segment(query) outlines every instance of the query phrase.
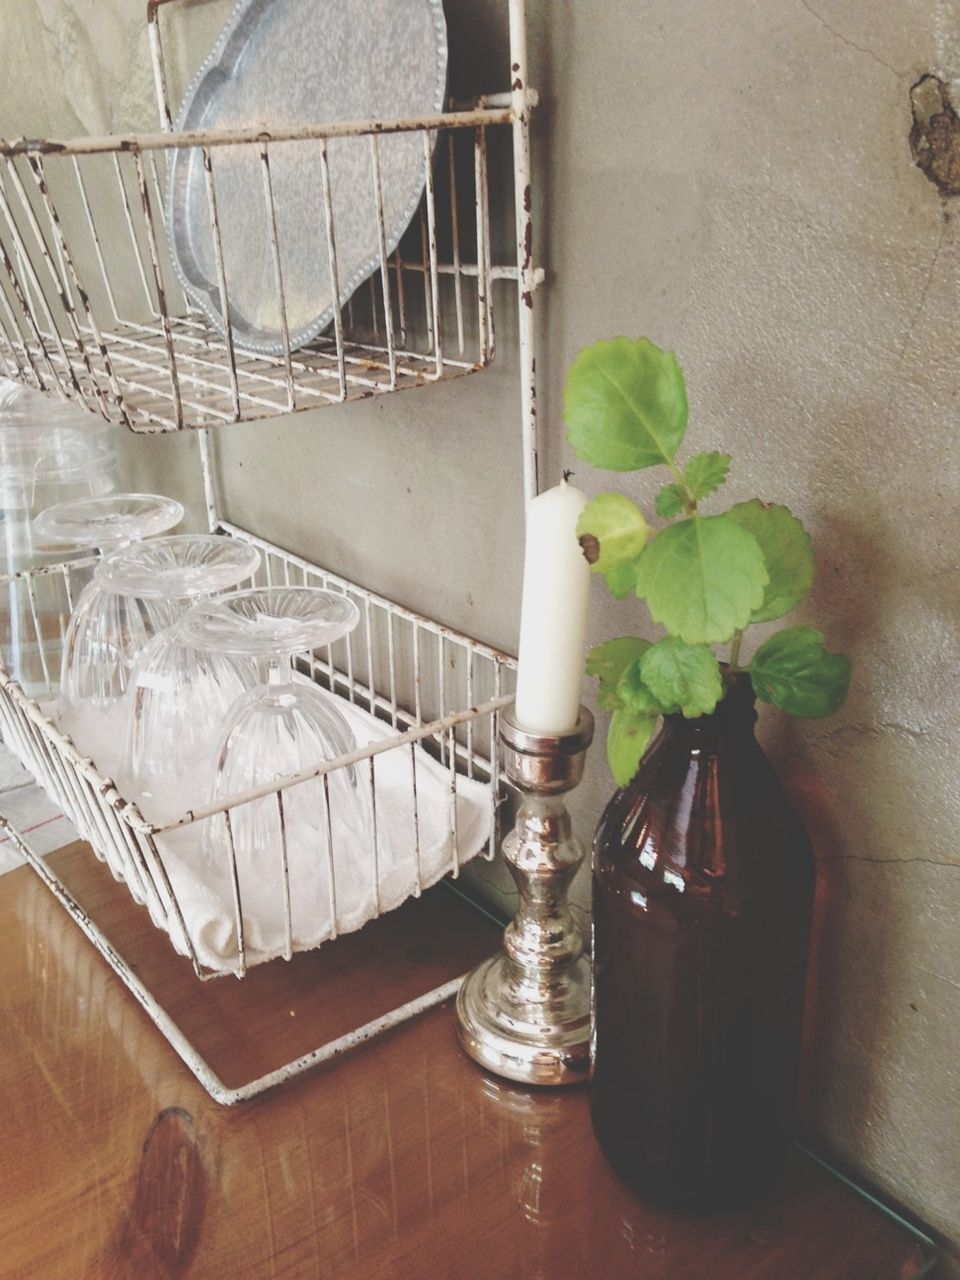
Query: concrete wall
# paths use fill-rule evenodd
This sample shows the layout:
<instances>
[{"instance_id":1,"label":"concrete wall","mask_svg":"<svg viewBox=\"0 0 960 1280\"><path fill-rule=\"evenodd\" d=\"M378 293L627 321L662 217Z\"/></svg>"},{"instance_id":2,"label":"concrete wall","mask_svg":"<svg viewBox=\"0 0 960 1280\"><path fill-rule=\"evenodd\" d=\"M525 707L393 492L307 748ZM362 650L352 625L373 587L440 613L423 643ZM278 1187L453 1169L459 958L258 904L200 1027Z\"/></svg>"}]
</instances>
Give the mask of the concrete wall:
<instances>
[{"instance_id":1,"label":"concrete wall","mask_svg":"<svg viewBox=\"0 0 960 1280\"><path fill-rule=\"evenodd\" d=\"M830 1147L960 1246L960 786L960 643L957 556L960 455L955 443L960 381L957 333L958 233L952 200L914 165L910 87L928 72L960 87L960 2L951 0L611 0L530 0L534 72L545 98L536 126L538 251L549 272L540 303L543 477L550 484L571 460L559 416L564 367L581 346L600 336L645 334L678 352L688 377L692 449L723 448L734 454L730 499L757 495L787 503L806 521L818 546L818 579L809 610L835 647L853 656L856 679L846 708L832 721L803 725L765 716L761 732L811 824L822 865L807 1111ZM263 427L224 430L218 464L230 514L411 605L506 648L516 645L521 535L514 298L501 287L496 368L460 383ZM145 41L129 0L0 0L4 133L76 132L152 125ZM449 0L461 84L486 83L475 61L496 59L495 87L505 87L503 14L497 0ZM136 452L139 481L190 491L191 441L155 441ZM610 786L599 748L575 802L581 831L588 838ZM191 7L175 61L185 67L208 44L224 6ZM646 626L640 608L613 604L595 589L591 639ZM949 190L955 132L944 112L935 174ZM627 478L626 491L649 505L657 480ZM577 482L594 492L610 486L610 478L578 471Z\"/></svg>"}]
</instances>

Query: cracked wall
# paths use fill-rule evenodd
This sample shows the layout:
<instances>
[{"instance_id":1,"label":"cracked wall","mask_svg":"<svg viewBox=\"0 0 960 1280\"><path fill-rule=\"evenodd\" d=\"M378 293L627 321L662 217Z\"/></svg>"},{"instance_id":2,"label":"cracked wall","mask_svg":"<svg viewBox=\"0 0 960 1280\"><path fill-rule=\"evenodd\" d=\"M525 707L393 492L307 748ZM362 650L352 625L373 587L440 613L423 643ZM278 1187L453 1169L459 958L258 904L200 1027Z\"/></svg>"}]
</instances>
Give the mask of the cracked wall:
<instances>
[{"instance_id":1,"label":"cracked wall","mask_svg":"<svg viewBox=\"0 0 960 1280\"><path fill-rule=\"evenodd\" d=\"M812 828L821 865L805 1108L810 1124L840 1155L954 1241L960 1241L960 631L957 287L960 247L950 194L953 127L942 98L917 89L927 75L960 100L960 0L647 0L531 1L531 52L545 101L535 123L537 253L549 270L539 310L543 469L550 484L566 465L594 493L622 479L584 474L563 442L559 403L564 368L580 347L600 336L643 333L678 352L689 379L692 447L732 452L731 500L757 495L790 504L812 530L818 550L818 578L808 614L855 663L854 689L842 714L830 721L788 725L765 713L761 733ZM494 643L514 647L519 613L520 535L514 299L501 289L496 366L480 377L406 396L355 405L269 428L230 428L218 449L229 513L394 597ZM71 132L154 125L140 8L124 0L0 1L4 132ZM505 47L503 5L492 0L447 0L449 22L476 59L496 58ZM137 484L180 488L192 441L138 442ZM575 803L581 833L588 837L611 786L597 749ZM189 5L192 34L172 50L174 70L209 44L226 4ZM592 641L641 625L643 619L594 594ZM650 506L657 482L626 478L626 491ZM918 168L923 126L938 163Z\"/></svg>"}]
</instances>

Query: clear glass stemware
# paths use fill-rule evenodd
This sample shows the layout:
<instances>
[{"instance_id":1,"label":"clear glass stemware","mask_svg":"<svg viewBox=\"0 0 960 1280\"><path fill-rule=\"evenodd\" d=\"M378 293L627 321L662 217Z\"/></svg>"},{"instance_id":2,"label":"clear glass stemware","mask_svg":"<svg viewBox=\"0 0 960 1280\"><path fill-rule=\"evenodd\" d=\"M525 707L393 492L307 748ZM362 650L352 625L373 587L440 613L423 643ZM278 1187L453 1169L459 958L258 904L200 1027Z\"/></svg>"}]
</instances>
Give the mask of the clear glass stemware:
<instances>
[{"instance_id":1,"label":"clear glass stemware","mask_svg":"<svg viewBox=\"0 0 960 1280\"><path fill-rule=\"evenodd\" d=\"M98 762L105 766L119 763L120 726L101 717L98 725L90 714L118 706L127 688L133 668L153 637L174 623L197 599L235 587L253 576L259 564L259 552L246 542L217 535L169 535L131 544L108 554L98 566L92 582L85 588L70 624L65 644L61 688L61 721L76 735L82 720L89 734L102 740L109 731L111 742L102 741Z\"/></svg>"},{"instance_id":2,"label":"clear glass stemware","mask_svg":"<svg viewBox=\"0 0 960 1280\"><path fill-rule=\"evenodd\" d=\"M33 523L38 534L47 544L64 544L70 547L95 548L102 554L141 539L165 533L180 523L185 513L183 505L176 500L161 495L134 493L122 493L58 503L40 512Z\"/></svg>"},{"instance_id":3,"label":"clear glass stemware","mask_svg":"<svg viewBox=\"0 0 960 1280\"><path fill-rule=\"evenodd\" d=\"M260 682L237 699L224 726L213 766L212 799L218 803L356 751L356 740L334 697L294 670L293 656L336 643L356 627L360 611L346 595L320 588L279 587L234 594L194 610L191 621L201 629L207 649L257 661ZM296 899L291 906L285 865L309 867L315 884L329 882L331 870L341 885L349 878L371 884L368 862L373 857L371 797L354 764L285 788L280 797L269 795L240 804L206 824L204 844L208 857L223 861L233 855L247 930L253 942L276 934L296 916Z\"/></svg>"}]
</instances>

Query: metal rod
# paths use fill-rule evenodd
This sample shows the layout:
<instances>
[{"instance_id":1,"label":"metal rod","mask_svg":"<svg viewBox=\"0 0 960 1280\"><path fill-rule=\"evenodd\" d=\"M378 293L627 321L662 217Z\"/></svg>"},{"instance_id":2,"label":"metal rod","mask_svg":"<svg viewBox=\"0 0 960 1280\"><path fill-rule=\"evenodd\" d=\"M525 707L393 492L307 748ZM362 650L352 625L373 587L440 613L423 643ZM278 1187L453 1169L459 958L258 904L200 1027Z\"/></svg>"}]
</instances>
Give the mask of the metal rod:
<instances>
[{"instance_id":1,"label":"metal rod","mask_svg":"<svg viewBox=\"0 0 960 1280\"><path fill-rule=\"evenodd\" d=\"M425 196L429 252L431 309L434 321L434 340L435 372L438 379L442 374L443 362L439 286L437 267L438 257L436 214L434 185L432 136L426 131L423 136L425 166L426 172Z\"/></svg>"},{"instance_id":2,"label":"metal rod","mask_svg":"<svg viewBox=\"0 0 960 1280\"><path fill-rule=\"evenodd\" d=\"M405 297L404 278L403 274L405 265L401 257L399 244L394 254L394 264L397 293L400 341L406 343L406 320Z\"/></svg>"},{"instance_id":3,"label":"metal rod","mask_svg":"<svg viewBox=\"0 0 960 1280\"><path fill-rule=\"evenodd\" d=\"M452 132L447 135L447 143L450 190L449 195L452 256L452 272L454 280L454 291L457 327L458 352L463 355L464 349L464 323L462 277L460 253L459 224L455 147L455 136Z\"/></svg>"},{"instance_id":4,"label":"metal rod","mask_svg":"<svg viewBox=\"0 0 960 1280\"><path fill-rule=\"evenodd\" d=\"M205 505L209 531L213 533L218 531L220 523L218 505L218 494L212 454L213 446L210 430L205 428L198 431L198 440Z\"/></svg>"},{"instance_id":5,"label":"metal rod","mask_svg":"<svg viewBox=\"0 0 960 1280\"><path fill-rule=\"evenodd\" d=\"M449 794L450 816L451 857L452 861L451 872L454 879L458 878L460 870L459 831L459 818L457 800L457 784L455 730L455 726L450 726L448 732L449 780L450 796Z\"/></svg>"},{"instance_id":6,"label":"metal rod","mask_svg":"<svg viewBox=\"0 0 960 1280\"><path fill-rule=\"evenodd\" d=\"M424 305L425 309L427 345L428 349L434 348L434 312L432 304L431 277L429 262L429 241L427 217L425 206L420 207L421 257L423 269Z\"/></svg>"},{"instance_id":7,"label":"metal rod","mask_svg":"<svg viewBox=\"0 0 960 1280\"><path fill-rule=\"evenodd\" d=\"M539 486L537 442L537 408L536 404L534 298L532 195L529 129L529 106L526 95L527 75L527 47L524 0L509 0L509 21L511 60L512 119L517 261L521 277L519 289L519 327L523 456L523 491L527 501L537 494Z\"/></svg>"},{"instance_id":8,"label":"metal rod","mask_svg":"<svg viewBox=\"0 0 960 1280\"><path fill-rule=\"evenodd\" d=\"M477 127L474 137L474 168L478 287L478 326L481 362L486 364L490 355L490 332L489 328L490 302L488 283L485 267L487 231L485 211L485 131Z\"/></svg>"},{"instance_id":9,"label":"metal rod","mask_svg":"<svg viewBox=\"0 0 960 1280\"><path fill-rule=\"evenodd\" d=\"M418 742L431 737L443 742L447 730L471 717L480 718L509 703L513 699L505 697L465 710L451 713L424 726L413 728L394 737L385 738L321 764L252 788L218 802L196 807L174 819L158 824L149 823L144 819L124 815L131 826L146 833L159 834L172 831L274 794L277 790L286 790L317 778L324 778L336 770L342 769L387 751L395 750L411 742ZM444 765L448 765L444 744Z\"/></svg>"},{"instance_id":10,"label":"metal rod","mask_svg":"<svg viewBox=\"0 0 960 1280\"><path fill-rule=\"evenodd\" d=\"M159 27L158 3L147 3L147 31L154 77L154 83L161 128L165 132L172 131L172 118L169 105L163 56Z\"/></svg>"},{"instance_id":11,"label":"metal rod","mask_svg":"<svg viewBox=\"0 0 960 1280\"><path fill-rule=\"evenodd\" d=\"M177 428L183 426L183 416L177 367L161 269L159 253L153 220L151 203L146 183L142 157L139 151L134 151L134 160L146 228L151 261L160 314L160 319L169 361L169 375L175 411Z\"/></svg>"},{"instance_id":12,"label":"metal rod","mask_svg":"<svg viewBox=\"0 0 960 1280\"><path fill-rule=\"evenodd\" d=\"M371 798L372 830L372 843L374 866L375 905L376 913L379 917L382 912L379 853L379 830L377 806L376 771L376 761L372 755L369 759L369 779Z\"/></svg>"},{"instance_id":13,"label":"metal rod","mask_svg":"<svg viewBox=\"0 0 960 1280\"><path fill-rule=\"evenodd\" d=\"M230 809L226 808L222 811L226 833L229 857L230 879L234 910L239 970L241 977L246 971L246 957L244 923L235 844Z\"/></svg>"},{"instance_id":14,"label":"metal rod","mask_svg":"<svg viewBox=\"0 0 960 1280\"><path fill-rule=\"evenodd\" d=\"M133 248L139 276L146 300L149 313L152 317L156 318L158 314L149 285L145 265L134 222L128 194L121 167L119 153L115 151L113 155L113 167L121 198L122 205L129 234Z\"/></svg>"},{"instance_id":15,"label":"metal rod","mask_svg":"<svg viewBox=\"0 0 960 1280\"><path fill-rule=\"evenodd\" d=\"M85 182L82 175L79 158L73 155L72 160L82 204L108 301L114 321L120 323L120 317L92 211Z\"/></svg>"},{"instance_id":16,"label":"metal rod","mask_svg":"<svg viewBox=\"0 0 960 1280\"><path fill-rule=\"evenodd\" d=\"M117 404L126 419L119 387L108 350L92 309L88 295L81 282L74 258L70 251L61 220L51 199L42 162L39 156L30 156L29 163L46 209L51 228L56 238L65 270L72 279L74 287L93 335L95 345L101 358ZM102 414L107 417L105 400L82 340L81 332L72 303L67 303L70 325L80 345L86 367Z\"/></svg>"},{"instance_id":17,"label":"metal rod","mask_svg":"<svg viewBox=\"0 0 960 1280\"><path fill-rule=\"evenodd\" d=\"M333 829L328 777L324 774L322 781L323 812L326 837L326 848L330 889L329 894L331 917L330 939L335 939L339 934L335 863L333 845Z\"/></svg>"},{"instance_id":18,"label":"metal rod","mask_svg":"<svg viewBox=\"0 0 960 1280\"><path fill-rule=\"evenodd\" d=\"M496 345L495 314L493 304L493 288L494 270L492 264L492 240L490 212L489 173L487 134L483 130L483 145L481 150L480 193L480 207L483 230L482 243L483 251L481 256L478 247L478 266L484 273L488 331L488 343L487 362L492 361L495 355ZM511 278L519 281L521 277L518 269L515 265L511 272Z\"/></svg>"},{"instance_id":19,"label":"metal rod","mask_svg":"<svg viewBox=\"0 0 960 1280\"><path fill-rule=\"evenodd\" d=\"M220 305L233 404L234 420L239 421L241 415L238 382L226 278L211 157L209 149L201 149L209 216L212 235Z\"/></svg>"},{"instance_id":20,"label":"metal rod","mask_svg":"<svg viewBox=\"0 0 960 1280\"><path fill-rule=\"evenodd\" d=\"M49 365L50 362L26 300L20 287L13 264L9 257L5 244L0 238L0 254L14 295L29 326L33 328L39 344ZM0 298L8 322L19 338L19 348L25 356L40 390L45 390L46 386L33 358L29 343L11 306L5 290L0 289Z\"/></svg>"},{"instance_id":21,"label":"metal rod","mask_svg":"<svg viewBox=\"0 0 960 1280\"><path fill-rule=\"evenodd\" d=\"M420 820L417 775L417 756L415 744L411 742L410 746L411 764L411 780L413 800L414 834L416 869L415 891L414 896L418 898L422 895L423 885L422 854L420 835Z\"/></svg>"},{"instance_id":22,"label":"metal rod","mask_svg":"<svg viewBox=\"0 0 960 1280\"><path fill-rule=\"evenodd\" d=\"M276 797L279 827L282 883L282 901L285 929L284 956L287 960L291 959L293 952L293 937L289 872L288 846L285 816L283 793L278 790Z\"/></svg>"},{"instance_id":23,"label":"metal rod","mask_svg":"<svg viewBox=\"0 0 960 1280\"><path fill-rule=\"evenodd\" d=\"M397 364L394 346L394 330L387 257L379 150L379 138L375 135L370 137L371 159L376 207L378 241L382 295L384 310L384 318L390 376L390 387L395 388L397 384Z\"/></svg>"},{"instance_id":24,"label":"metal rod","mask_svg":"<svg viewBox=\"0 0 960 1280\"><path fill-rule=\"evenodd\" d=\"M291 360L289 329L283 278L278 228L268 148L265 142L260 147L264 191L269 229L283 345L284 364L287 382L288 407L291 411L296 408L296 391Z\"/></svg>"},{"instance_id":25,"label":"metal rod","mask_svg":"<svg viewBox=\"0 0 960 1280\"><path fill-rule=\"evenodd\" d=\"M174 150L200 146L227 146L251 143L317 140L330 140L335 138L413 132L438 129L512 124L515 118L516 94L512 94L510 108L483 108L409 117L332 122L267 130L260 128L201 130L88 137L69 139L34 139L0 140L0 156L14 156L30 153L63 155Z\"/></svg>"},{"instance_id":26,"label":"metal rod","mask_svg":"<svg viewBox=\"0 0 960 1280\"><path fill-rule=\"evenodd\" d=\"M26 248L22 235L9 205L5 185L0 180L0 202L24 276L39 299L41 308L45 316L50 335L69 374L69 380L76 394L82 398L83 393L75 371L68 357L60 332L56 325L33 263ZM39 227L23 192L21 199L27 210L28 221L39 233ZM24 305L46 355L46 350L36 325L33 312L24 298ZM56 282L57 274L44 244L43 250L48 266ZM10 163L10 168L20 195L23 189L16 172ZM54 370L54 375L64 391L65 396L70 396L59 377ZM44 238L40 235L41 244Z\"/></svg>"},{"instance_id":27,"label":"metal rod","mask_svg":"<svg viewBox=\"0 0 960 1280\"><path fill-rule=\"evenodd\" d=\"M330 280L341 400L346 399L346 377L344 361L344 342L338 269L337 265L333 210L327 142L323 140L320 147L320 166L321 174L329 274Z\"/></svg>"},{"instance_id":28,"label":"metal rod","mask_svg":"<svg viewBox=\"0 0 960 1280\"><path fill-rule=\"evenodd\" d=\"M20 381L28 381L26 370L21 362L16 345L12 339L6 323L0 320L0 334L6 349L2 357L7 376L12 376L13 380ZM4 308L9 321L10 316L9 303L1 289L0 293L3 297Z\"/></svg>"}]
</instances>

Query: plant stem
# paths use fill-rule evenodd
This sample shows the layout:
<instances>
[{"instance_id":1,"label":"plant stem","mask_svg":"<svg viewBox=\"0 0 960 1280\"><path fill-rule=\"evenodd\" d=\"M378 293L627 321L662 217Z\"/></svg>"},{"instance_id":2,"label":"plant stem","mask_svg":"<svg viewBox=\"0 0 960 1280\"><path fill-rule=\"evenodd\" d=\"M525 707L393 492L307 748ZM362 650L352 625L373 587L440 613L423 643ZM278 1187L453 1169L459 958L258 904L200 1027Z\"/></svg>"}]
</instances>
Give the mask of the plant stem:
<instances>
[{"instance_id":1,"label":"plant stem","mask_svg":"<svg viewBox=\"0 0 960 1280\"><path fill-rule=\"evenodd\" d=\"M730 673L736 672L740 670L739 663L742 640L743 640L743 630L735 632L731 645L728 666Z\"/></svg>"},{"instance_id":2,"label":"plant stem","mask_svg":"<svg viewBox=\"0 0 960 1280\"><path fill-rule=\"evenodd\" d=\"M685 515L689 516L695 514L697 510L697 504L690 489L684 480L683 473L674 460L667 459L667 463L678 486L684 494L686 499L685 504Z\"/></svg>"}]
</instances>

